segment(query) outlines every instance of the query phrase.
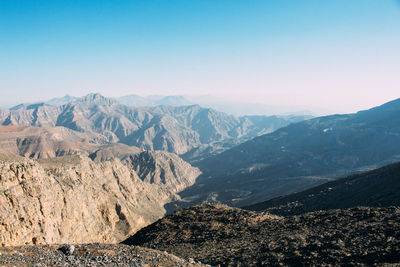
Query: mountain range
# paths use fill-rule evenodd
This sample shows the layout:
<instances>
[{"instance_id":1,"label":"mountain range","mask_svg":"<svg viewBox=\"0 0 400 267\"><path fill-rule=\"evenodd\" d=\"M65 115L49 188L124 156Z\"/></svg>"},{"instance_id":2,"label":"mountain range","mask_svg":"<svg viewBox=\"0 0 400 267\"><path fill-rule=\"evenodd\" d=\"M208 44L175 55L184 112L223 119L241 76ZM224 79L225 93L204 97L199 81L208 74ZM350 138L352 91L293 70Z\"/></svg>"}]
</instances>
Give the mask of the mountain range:
<instances>
[{"instance_id":1,"label":"mountain range","mask_svg":"<svg viewBox=\"0 0 400 267\"><path fill-rule=\"evenodd\" d=\"M214 154L219 153L237 144L259 135L271 132L283 126L305 119L307 117L301 116L278 117L274 116L251 116L237 117L196 105L175 107L169 106L145 107L128 107L113 99L104 97L98 94L90 94L82 98L77 99L68 97L70 101L60 106L54 106L43 103L28 105L19 105L7 110L0 110L0 125L7 125L30 126L47 127L61 126L81 132L97 133L107 138L108 142L118 142L139 147L148 150L162 150L175 153L190 161L197 161Z\"/></svg>"},{"instance_id":2,"label":"mountain range","mask_svg":"<svg viewBox=\"0 0 400 267\"><path fill-rule=\"evenodd\" d=\"M258 103L248 103L244 101L238 101L230 100L226 98L207 95L150 95L146 96L134 95L128 95L116 98L120 102L129 106L154 106L163 105L172 106L197 105L218 110L230 114L238 116L251 115L289 115L298 115L302 116L307 115L310 117L316 113L326 113L327 111L319 108L319 109L312 108L311 112L309 107L297 106L270 105Z\"/></svg>"}]
</instances>

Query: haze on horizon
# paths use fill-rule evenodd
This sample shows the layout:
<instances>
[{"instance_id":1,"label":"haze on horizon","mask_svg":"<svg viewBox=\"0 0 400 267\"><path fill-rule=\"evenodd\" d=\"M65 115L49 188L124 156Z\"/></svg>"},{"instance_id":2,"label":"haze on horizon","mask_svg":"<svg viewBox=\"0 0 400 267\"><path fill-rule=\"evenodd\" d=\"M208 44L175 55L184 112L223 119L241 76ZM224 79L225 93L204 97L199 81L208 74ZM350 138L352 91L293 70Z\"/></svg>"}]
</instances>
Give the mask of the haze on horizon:
<instances>
[{"instance_id":1,"label":"haze on horizon","mask_svg":"<svg viewBox=\"0 0 400 267\"><path fill-rule=\"evenodd\" d=\"M382 0L320 1L316 0L254 1L236 1L220 0L186 1L182 0L166 1L58 1L0 0L0 106L8 106L24 102L34 102L67 95L81 96L91 92L96 92L113 97L131 94L146 95L210 95L241 101L272 105L299 106L325 109L340 113L351 112L372 107L400 97L400 3L395 0Z\"/></svg>"}]
</instances>

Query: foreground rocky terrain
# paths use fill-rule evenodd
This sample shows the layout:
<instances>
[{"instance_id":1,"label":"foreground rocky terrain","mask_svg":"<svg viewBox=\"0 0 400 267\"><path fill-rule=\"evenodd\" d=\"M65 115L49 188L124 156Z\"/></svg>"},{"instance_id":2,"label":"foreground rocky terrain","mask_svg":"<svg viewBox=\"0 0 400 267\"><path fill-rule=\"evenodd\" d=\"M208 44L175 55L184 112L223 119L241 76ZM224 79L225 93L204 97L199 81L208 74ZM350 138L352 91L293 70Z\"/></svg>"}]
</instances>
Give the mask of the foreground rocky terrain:
<instances>
[{"instance_id":1,"label":"foreground rocky terrain","mask_svg":"<svg viewBox=\"0 0 400 267\"><path fill-rule=\"evenodd\" d=\"M295 215L313 211L332 209L338 209L349 208L359 206L371 206L375 207L400 206L400 163L395 163L372 171L356 174L321 185L301 192L279 197L243 208L256 211L265 211L279 215Z\"/></svg>"},{"instance_id":2,"label":"foreground rocky terrain","mask_svg":"<svg viewBox=\"0 0 400 267\"><path fill-rule=\"evenodd\" d=\"M214 265L220 264L224 266L270 266L283 265L287 266L364 265L400 263L400 211L399 207L377 208L370 208L364 207L340 210L320 211L297 216L281 217L261 212L248 211L216 204L196 206L176 212L141 230L123 243L143 246L167 251L184 258L192 256L195 260Z\"/></svg>"},{"instance_id":3,"label":"foreground rocky terrain","mask_svg":"<svg viewBox=\"0 0 400 267\"><path fill-rule=\"evenodd\" d=\"M192 266L207 266L190 259L182 259L168 253L150 249L131 246L121 245L91 244L79 245L74 246L74 251L70 255L65 253L61 250L62 246L57 245L49 246L34 246L14 247L0 248L0 265L4 266L96 266L152 266L156 267L161 266L173 266L177 267Z\"/></svg>"}]
</instances>

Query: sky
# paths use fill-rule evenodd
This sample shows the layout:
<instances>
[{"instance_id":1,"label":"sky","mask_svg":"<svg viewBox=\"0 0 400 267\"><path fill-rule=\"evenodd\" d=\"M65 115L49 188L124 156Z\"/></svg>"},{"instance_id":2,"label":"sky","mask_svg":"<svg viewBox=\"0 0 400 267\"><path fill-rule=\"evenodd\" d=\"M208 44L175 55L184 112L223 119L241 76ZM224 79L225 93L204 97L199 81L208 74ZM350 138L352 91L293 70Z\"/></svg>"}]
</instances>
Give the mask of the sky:
<instances>
[{"instance_id":1,"label":"sky","mask_svg":"<svg viewBox=\"0 0 400 267\"><path fill-rule=\"evenodd\" d=\"M302 106L313 108L323 108L339 113L351 112L372 107L400 97L400 0L394 0L149 0L63 0L0 0L0 106L8 106L23 102L34 102L62 96L67 94L81 96L91 92L98 92L106 96L120 96L130 94L193 95L206 94L234 100L273 105Z\"/></svg>"}]
</instances>

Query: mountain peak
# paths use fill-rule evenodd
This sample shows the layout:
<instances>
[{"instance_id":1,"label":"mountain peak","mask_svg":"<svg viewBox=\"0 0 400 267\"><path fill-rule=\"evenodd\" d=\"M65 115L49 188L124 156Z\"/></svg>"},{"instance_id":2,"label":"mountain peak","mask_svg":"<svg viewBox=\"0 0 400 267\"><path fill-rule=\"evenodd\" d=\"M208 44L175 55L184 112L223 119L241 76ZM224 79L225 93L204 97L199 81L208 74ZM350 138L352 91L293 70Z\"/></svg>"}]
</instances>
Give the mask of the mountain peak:
<instances>
[{"instance_id":1,"label":"mountain peak","mask_svg":"<svg viewBox=\"0 0 400 267\"><path fill-rule=\"evenodd\" d=\"M89 94L85 96L78 100L78 101L86 103L95 103L100 104L98 103L110 105L118 102L110 98L105 97L98 93L89 93Z\"/></svg>"}]
</instances>

